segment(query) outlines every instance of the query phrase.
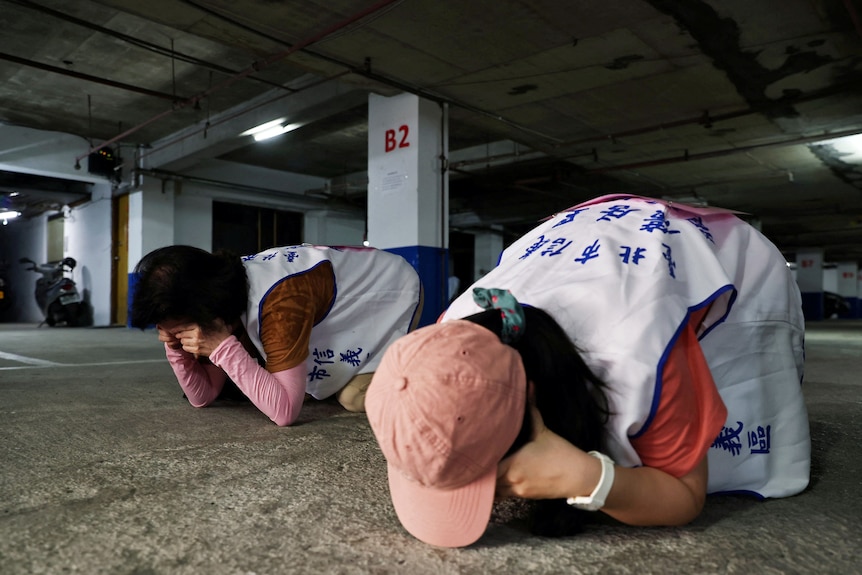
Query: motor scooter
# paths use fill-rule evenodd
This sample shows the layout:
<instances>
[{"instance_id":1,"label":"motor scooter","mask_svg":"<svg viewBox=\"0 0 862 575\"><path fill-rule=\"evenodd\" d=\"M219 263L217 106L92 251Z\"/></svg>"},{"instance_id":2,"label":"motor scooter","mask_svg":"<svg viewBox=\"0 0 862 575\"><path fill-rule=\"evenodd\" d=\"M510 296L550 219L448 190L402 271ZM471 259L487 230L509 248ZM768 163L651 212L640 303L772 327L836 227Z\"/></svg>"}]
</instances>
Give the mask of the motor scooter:
<instances>
[{"instance_id":1,"label":"motor scooter","mask_svg":"<svg viewBox=\"0 0 862 575\"><path fill-rule=\"evenodd\" d=\"M66 277L67 270L71 274L77 263L73 257L67 257L57 262L50 262L43 264L37 264L29 258L20 258L19 263L29 264L28 271L34 271L42 275L36 280L35 296L36 300L44 316L44 320L39 325L46 323L50 326L64 323L68 326L78 326L82 324L83 314L82 299L72 278Z\"/></svg>"}]
</instances>

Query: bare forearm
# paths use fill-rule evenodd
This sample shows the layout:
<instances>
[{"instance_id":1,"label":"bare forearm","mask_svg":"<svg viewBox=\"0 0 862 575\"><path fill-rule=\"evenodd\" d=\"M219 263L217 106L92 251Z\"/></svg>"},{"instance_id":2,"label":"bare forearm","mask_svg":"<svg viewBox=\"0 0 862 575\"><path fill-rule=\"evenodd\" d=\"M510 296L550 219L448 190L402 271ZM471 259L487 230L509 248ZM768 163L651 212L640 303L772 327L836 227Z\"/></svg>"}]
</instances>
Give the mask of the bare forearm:
<instances>
[{"instance_id":1,"label":"bare forearm","mask_svg":"<svg viewBox=\"0 0 862 575\"><path fill-rule=\"evenodd\" d=\"M532 440L498 465L497 492L498 497L514 496L531 499L547 499L589 497L603 478L602 465L598 459L576 447L561 437L545 428L538 411L532 406L534 433ZM691 522L700 512L704 504L708 473L706 456L688 475L678 478L656 468L645 467L631 468L614 465L613 484L601 510L620 521L633 525L679 525Z\"/></svg>"},{"instance_id":2,"label":"bare forearm","mask_svg":"<svg viewBox=\"0 0 862 575\"><path fill-rule=\"evenodd\" d=\"M704 505L706 486L706 462L705 458L699 467L683 478L677 478L658 469L648 467L628 468L617 466L614 483L602 511L622 522L632 525L682 525L690 522L699 515Z\"/></svg>"}]
</instances>

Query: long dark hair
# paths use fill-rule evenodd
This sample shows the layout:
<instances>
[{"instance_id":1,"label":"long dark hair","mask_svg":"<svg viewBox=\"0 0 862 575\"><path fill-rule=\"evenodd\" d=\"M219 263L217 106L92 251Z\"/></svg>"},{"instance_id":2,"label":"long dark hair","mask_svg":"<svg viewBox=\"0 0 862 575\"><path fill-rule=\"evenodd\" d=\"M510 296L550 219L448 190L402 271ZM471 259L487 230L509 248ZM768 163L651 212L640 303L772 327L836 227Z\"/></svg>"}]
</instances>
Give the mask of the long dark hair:
<instances>
[{"instance_id":1,"label":"long dark hair","mask_svg":"<svg viewBox=\"0 0 862 575\"><path fill-rule=\"evenodd\" d=\"M534 383L535 403L547 428L584 451L601 450L605 427L609 414L603 383L586 364L572 341L560 325L546 311L524 305L525 327L520 338L510 345L518 351L523 362L528 381ZM581 531L590 513L567 505L564 499L551 500L538 500L533 503L531 530L535 534L549 536L568 536ZM503 326L499 310L488 310L465 318L486 328L499 335ZM529 409L526 409L521 430L509 453L513 453L529 441L532 427Z\"/></svg>"},{"instance_id":2,"label":"long dark hair","mask_svg":"<svg viewBox=\"0 0 862 575\"><path fill-rule=\"evenodd\" d=\"M217 319L222 319L227 325L237 321L246 310L248 301L248 282L245 269L239 256L226 251L209 252L192 246L176 245L156 249L140 260L134 270L137 277L130 309L130 322L132 326L144 329L166 319L184 319L198 324L205 329Z\"/></svg>"}]
</instances>

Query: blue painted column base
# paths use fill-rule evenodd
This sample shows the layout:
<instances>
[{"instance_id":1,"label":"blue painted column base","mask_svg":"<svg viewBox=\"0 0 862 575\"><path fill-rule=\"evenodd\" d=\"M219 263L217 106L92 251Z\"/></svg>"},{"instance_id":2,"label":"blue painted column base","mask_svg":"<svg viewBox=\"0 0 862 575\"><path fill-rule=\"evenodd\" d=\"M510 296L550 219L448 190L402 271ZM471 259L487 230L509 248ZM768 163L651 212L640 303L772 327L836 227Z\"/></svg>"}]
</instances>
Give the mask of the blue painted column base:
<instances>
[{"instance_id":1,"label":"blue painted column base","mask_svg":"<svg viewBox=\"0 0 862 575\"><path fill-rule=\"evenodd\" d=\"M137 285L140 277L139 274L133 272L128 274L127 303L127 327L131 328L131 306Z\"/></svg>"},{"instance_id":2,"label":"blue painted column base","mask_svg":"<svg viewBox=\"0 0 862 575\"><path fill-rule=\"evenodd\" d=\"M419 327L435 323L448 305L448 249L425 246L405 246L407 247L389 248L384 251L400 255L410 263L418 273L424 289L424 307L420 318Z\"/></svg>"},{"instance_id":3,"label":"blue painted column base","mask_svg":"<svg viewBox=\"0 0 862 575\"><path fill-rule=\"evenodd\" d=\"M824 297L823 292L802 292L801 295L803 314L806 321L819 321L824 319Z\"/></svg>"},{"instance_id":4,"label":"blue painted column base","mask_svg":"<svg viewBox=\"0 0 862 575\"><path fill-rule=\"evenodd\" d=\"M840 317L849 318L860 318L860 303L862 303L858 297L846 297L850 310L848 314L844 314Z\"/></svg>"}]
</instances>

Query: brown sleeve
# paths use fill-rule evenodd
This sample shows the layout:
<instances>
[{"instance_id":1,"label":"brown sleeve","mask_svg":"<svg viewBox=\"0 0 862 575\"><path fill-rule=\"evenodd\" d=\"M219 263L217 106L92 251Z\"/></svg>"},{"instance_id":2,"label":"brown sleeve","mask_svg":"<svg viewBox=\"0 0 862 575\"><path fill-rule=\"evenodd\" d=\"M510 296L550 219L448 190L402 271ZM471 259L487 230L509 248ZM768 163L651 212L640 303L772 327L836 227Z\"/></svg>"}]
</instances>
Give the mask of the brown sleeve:
<instances>
[{"instance_id":1,"label":"brown sleeve","mask_svg":"<svg viewBox=\"0 0 862 575\"><path fill-rule=\"evenodd\" d=\"M262 303L260 317L261 341L266 357L266 370L274 373L295 367L305 361L309 352L309 344L313 326L324 317L330 308L334 295L334 275L330 262L325 262L306 272L286 278L270 291Z\"/></svg>"}]
</instances>

